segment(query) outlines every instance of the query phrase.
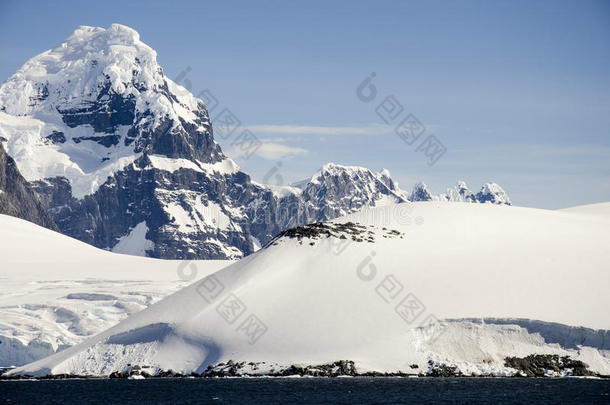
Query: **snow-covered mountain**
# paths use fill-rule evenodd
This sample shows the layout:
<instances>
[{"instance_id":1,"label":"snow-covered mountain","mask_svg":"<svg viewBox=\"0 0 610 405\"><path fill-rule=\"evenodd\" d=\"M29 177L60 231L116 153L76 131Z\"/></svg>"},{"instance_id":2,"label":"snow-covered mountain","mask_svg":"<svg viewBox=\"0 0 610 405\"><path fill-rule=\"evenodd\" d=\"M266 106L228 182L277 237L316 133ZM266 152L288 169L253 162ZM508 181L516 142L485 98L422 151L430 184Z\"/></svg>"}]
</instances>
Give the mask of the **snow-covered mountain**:
<instances>
[{"instance_id":1,"label":"snow-covered mountain","mask_svg":"<svg viewBox=\"0 0 610 405\"><path fill-rule=\"evenodd\" d=\"M498 184L494 183L486 183L482 188L476 195L477 202L485 203L502 204L511 205L510 200L507 194Z\"/></svg>"},{"instance_id":2,"label":"snow-covered mountain","mask_svg":"<svg viewBox=\"0 0 610 405\"><path fill-rule=\"evenodd\" d=\"M432 195L426 184L422 182L419 182L414 185L412 190L409 196L409 201L415 202L426 201L431 201L438 200L438 197Z\"/></svg>"},{"instance_id":3,"label":"snow-covered mountain","mask_svg":"<svg viewBox=\"0 0 610 405\"><path fill-rule=\"evenodd\" d=\"M191 283L190 277L203 277L229 264L229 261L199 261L184 263L131 256L108 252L20 219L0 214L0 277L2 285L0 295L0 366L21 365L42 358L62 349L78 344Z\"/></svg>"},{"instance_id":4,"label":"snow-covered mountain","mask_svg":"<svg viewBox=\"0 0 610 405\"><path fill-rule=\"evenodd\" d=\"M392 178L387 170L375 173L368 169L354 166L346 166L328 163L311 177L292 186L278 187L258 184L257 197L248 205L248 216L252 221L252 232L263 245L282 231L291 227L335 218L356 212L366 207L374 207L407 202L407 197Z\"/></svg>"},{"instance_id":5,"label":"snow-covered mountain","mask_svg":"<svg viewBox=\"0 0 610 405\"><path fill-rule=\"evenodd\" d=\"M213 139L211 124L204 104L166 77L156 60L156 53L141 41L133 29L114 23L110 28L79 27L63 44L31 59L0 88L0 135L4 137L9 154L15 158L24 177L36 185L36 189L63 233L99 247L112 250L125 238L132 240L131 245L150 256L165 258L225 258L240 257L253 251L243 207L251 197L253 188L247 175L225 156Z\"/></svg>"},{"instance_id":6,"label":"snow-covered mountain","mask_svg":"<svg viewBox=\"0 0 610 405\"><path fill-rule=\"evenodd\" d=\"M573 360L583 362L591 372L610 375L610 321L604 308L610 308L610 273L606 264L610 261L609 216L574 211L552 211L487 204L428 202L365 209L332 222L296 228L283 233L266 248L183 289L79 345L14 370L13 374L43 375L60 373L106 375L138 365L151 374L168 369L183 373L268 374L296 373L314 365L350 372L448 373L514 375L519 360L508 362L507 357L523 358L530 355L553 355L567 369L545 372L561 374L575 372ZM404 221L399 209L405 205L426 220L418 226Z\"/></svg>"},{"instance_id":7,"label":"snow-covered mountain","mask_svg":"<svg viewBox=\"0 0 610 405\"><path fill-rule=\"evenodd\" d=\"M409 201L415 202L420 201L440 201L459 202L482 203L487 203L503 205L512 205L507 193L496 183L487 183L482 186L480 191L476 194L471 191L463 181L459 181L454 187L448 188L446 192L438 195L433 195L425 183L419 182L415 184L409 196Z\"/></svg>"},{"instance_id":8,"label":"snow-covered mountain","mask_svg":"<svg viewBox=\"0 0 610 405\"><path fill-rule=\"evenodd\" d=\"M257 184L223 153L213 137L213 127L204 104L164 75L153 50L141 41L136 31L114 23L107 29L81 26L59 46L32 58L0 87L0 141L15 160L22 175L30 182L62 233L103 249L167 259L231 259L246 256L265 244L281 231L295 225L336 218L369 207L403 202L408 199L386 171L376 174L367 169L329 164L298 187L277 187ZM476 202L509 203L501 189L494 184L476 195ZM430 193L413 197L413 201L430 200Z\"/></svg>"},{"instance_id":9,"label":"snow-covered mountain","mask_svg":"<svg viewBox=\"0 0 610 405\"><path fill-rule=\"evenodd\" d=\"M477 197L467 186L465 182L460 181L452 188L448 188L446 194L442 196L448 201L469 202L482 202ZM509 201L507 201L507 205L511 205ZM484 184L483 188L486 186Z\"/></svg>"},{"instance_id":10,"label":"snow-covered mountain","mask_svg":"<svg viewBox=\"0 0 610 405\"><path fill-rule=\"evenodd\" d=\"M32 189L30 185L21 175L14 160L7 154L1 142L0 143L0 214L9 215L27 220L53 230L57 230L57 228L48 212L40 201L37 194Z\"/></svg>"}]
</instances>

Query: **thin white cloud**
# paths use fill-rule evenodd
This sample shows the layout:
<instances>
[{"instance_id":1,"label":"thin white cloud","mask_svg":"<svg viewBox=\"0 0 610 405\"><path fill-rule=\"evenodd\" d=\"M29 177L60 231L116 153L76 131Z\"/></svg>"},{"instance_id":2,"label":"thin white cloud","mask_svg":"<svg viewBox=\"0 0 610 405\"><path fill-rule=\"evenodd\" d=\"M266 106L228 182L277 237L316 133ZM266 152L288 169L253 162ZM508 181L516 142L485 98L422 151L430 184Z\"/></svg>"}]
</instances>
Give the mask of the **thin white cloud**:
<instances>
[{"instance_id":1,"label":"thin white cloud","mask_svg":"<svg viewBox=\"0 0 610 405\"><path fill-rule=\"evenodd\" d=\"M255 154L260 157L264 159L270 160L274 160L286 158L292 156L304 155L308 152L307 150L299 147L294 147L274 142L265 142L256 150Z\"/></svg>"},{"instance_id":2,"label":"thin white cloud","mask_svg":"<svg viewBox=\"0 0 610 405\"><path fill-rule=\"evenodd\" d=\"M269 134L302 135L300 134L311 135L373 135L391 132L393 127L381 124L375 124L364 126L321 126L299 125L256 125L248 126L249 129L256 134L264 135Z\"/></svg>"},{"instance_id":3,"label":"thin white cloud","mask_svg":"<svg viewBox=\"0 0 610 405\"><path fill-rule=\"evenodd\" d=\"M275 134L288 135L316 135L321 136L344 135L382 135L393 134L395 129L396 125L378 123L359 126L324 126L302 125L277 125L273 124L259 125L251 125L246 127L257 135L263 136ZM443 126L435 124L425 124L427 131L433 131L444 127Z\"/></svg>"}]
</instances>

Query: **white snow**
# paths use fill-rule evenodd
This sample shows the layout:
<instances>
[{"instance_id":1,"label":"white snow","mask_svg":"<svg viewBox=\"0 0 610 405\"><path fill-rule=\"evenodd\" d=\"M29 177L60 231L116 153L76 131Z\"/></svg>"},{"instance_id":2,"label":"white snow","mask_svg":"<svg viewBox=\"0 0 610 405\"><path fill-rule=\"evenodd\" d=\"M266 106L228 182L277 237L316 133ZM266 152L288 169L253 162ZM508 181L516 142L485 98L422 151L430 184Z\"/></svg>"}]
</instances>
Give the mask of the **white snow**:
<instances>
[{"instance_id":1,"label":"white snow","mask_svg":"<svg viewBox=\"0 0 610 405\"><path fill-rule=\"evenodd\" d=\"M297 196L302 193L302 189L292 186L286 186L270 185L259 183L252 181L252 184L259 187L264 188L272 192L279 199L291 196Z\"/></svg>"},{"instance_id":2,"label":"white snow","mask_svg":"<svg viewBox=\"0 0 610 405\"><path fill-rule=\"evenodd\" d=\"M351 166L341 165L330 162L323 165L311 178L310 182L315 182L319 178L326 174L331 174L338 171L348 173L353 175L357 175L362 172L370 172L370 170L364 167L356 166Z\"/></svg>"},{"instance_id":3,"label":"white snow","mask_svg":"<svg viewBox=\"0 0 610 405\"><path fill-rule=\"evenodd\" d=\"M311 240L284 239L186 288L79 345L18 369L14 373L48 374L53 373L106 374L129 363L187 372L204 370L208 364L224 361L264 361L271 365L318 364L344 359L354 360L359 370L406 371L412 363L425 370L428 360L458 366L460 370L482 374L509 375L515 372L503 365L504 356L556 353L585 361L594 372L610 373L609 351L593 339L580 339L577 335L596 332L569 326L609 330L610 249L610 219L566 212L481 204L427 202L411 204L407 212L425 219L419 226L402 222L403 213L393 214L399 205L371 209L336 220L360 222L374 232L375 243L355 242L335 238ZM406 321L412 314L401 304L406 297L416 297L424 308L415 320ZM227 305L238 298L241 303L235 319L225 320ZM379 217L393 219L384 231L374 220ZM555 341L563 337L573 342L564 347ZM384 237L392 230L400 231L403 237ZM503 318L502 322L478 320L486 317ZM431 314L445 321L428 323ZM523 319L558 323L527 322ZM385 211L373 216L369 211Z\"/></svg>"},{"instance_id":4,"label":"white snow","mask_svg":"<svg viewBox=\"0 0 610 405\"><path fill-rule=\"evenodd\" d=\"M238 173L240 169L238 165L232 160L227 158L219 162L213 163L208 163L198 162L198 163L202 169L210 173L229 174L233 174Z\"/></svg>"},{"instance_id":5,"label":"white snow","mask_svg":"<svg viewBox=\"0 0 610 405\"><path fill-rule=\"evenodd\" d=\"M223 230L227 230L231 228L232 224L231 220L222 210L221 206L216 203L212 201L204 201L203 197L199 197L199 204L194 207L199 214L204 224L212 228L217 228Z\"/></svg>"},{"instance_id":6,"label":"white snow","mask_svg":"<svg viewBox=\"0 0 610 405\"><path fill-rule=\"evenodd\" d=\"M19 365L49 355L59 348L74 345L116 324L130 315L147 307L190 283L193 277L202 277L227 265L230 261L196 261L190 262L168 261L110 253L20 219L0 214L0 343L0 365ZM131 232L132 236L145 235L145 223L141 223ZM185 268L182 278L178 270L180 266Z\"/></svg>"},{"instance_id":7,"label":"white snow","mask_svg":"<svg viewBox=\"0 0 610 405\"><path fill-rule=\"evenodd\" d=\"M396 204L396 198L395 196L387 195L383 195L378 198L378 199L374 200L374 206L377 207L392 205Z\"/></svg>"},{"instance_id":8,"label":"white snow","mask_svg":"<svg viewBox=\"0 0 610 405\"><path fill-rule=\"evenodd\" d=\"M589 215L601 216L605 217L610 218L610 203L598 203L594 204L591 204L573 207L565 208L560 211L566 212Z\"/></svg>"},{"instance_id":9,"label":"white snow","mask_svg":"<svg viewBox=\"0 0 610 405\"><path fill-rule=\"evenodd\" d=\"M220 205L212 201L208 201L204 196L197 192L185 191L178 193L174 191L159 189L155 192L165 201L163 208L172 220L172 226L175 226L179 232L186 234L199 232L205 229L215 229L219 231L236 230L241 232L241 226L233 222Z\"/></svg>"},{"instance_id":10,"label":"white snow","mask_svg":"<svg viewBox=\"0 0 610 405\"><path fill-rule=\"evenodd\" d=\"M262 248L262 244L261 243L258 239L253 236L251 236L251 240L254 247L254 251L257 251L261 249Z\"/></svg>"},{"instance_id":11,"label":"white snow","mask_svg":"<svg viewBox=\"0 0 610 405\"><path fill-rule=\"evenodd\" d=\"M196 219L191 216L180 204L176 203L167 203L163 206L164 211L168 213L172 221L172 224L176 226L179 232L183 233L187 233L196 232L197 230L195 227Z\"/></svg>"},{"instance_id":12,"label":"white snow","mask_svg":"<svg viewBox=\"0 0 610 405\"><path fill-rule=\"evenodd\" d=\"M236 173L240 170L238 165L234 163L231 159L226 158L219 162L213 163L209 163L195 162L187 159L179 158L170 158L166 156L158 155L150 155L149 158L152 164L152 167L172 173L181 169L188 169L203 173L206 172L211 174L215 173L224 174L232 174Z\"/></svg>"},{"instance_id":13,"label":"white snow","mask_svg":"<svg viewBox=\"0 0 610 405\"><path fill-rule=\"evenodd\" d=\"M194 162L187 159L179 158L169 158L165 156L157 155L153 155L149 156L150 161L151 159L152 166L158 169L167 171L172 173L181 169L188 169L200 172L204 171Z\"/></svg>"},{"instance_id":14,"label":"white snow","mask_svg":"<svg viewBox=\"0 0 610 405\"><path fill-rule=\"evenodd\" d=\"M147 256L147 251L154 250L154 243L151 241L146 239L146 235L149 229L148 228L145 221L143 221L135 226L130 232L130 233L120 238L117 244L111 249L113 253L118 253L139 256Z\"/></svg>"}]
</instances>

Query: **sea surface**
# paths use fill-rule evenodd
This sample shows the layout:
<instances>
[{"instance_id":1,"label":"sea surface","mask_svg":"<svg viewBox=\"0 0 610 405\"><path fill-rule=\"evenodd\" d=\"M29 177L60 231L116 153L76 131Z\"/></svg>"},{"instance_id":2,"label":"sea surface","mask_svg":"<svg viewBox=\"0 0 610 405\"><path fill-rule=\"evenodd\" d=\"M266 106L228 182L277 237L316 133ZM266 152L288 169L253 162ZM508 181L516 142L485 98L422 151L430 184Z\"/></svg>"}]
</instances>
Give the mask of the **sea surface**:
<instances>
[{"instance_id":1,"label":"sea surface","mask_svg":"<svg viewBox=\"0 0 610 405\"><path fill-rule=\"evenodd\" d=\"M219 378L215 379L161 379L139 380L110 379L86 380L0 381L0 404L371 404L438 403L549 404L610 404L610 380L570 379L473 378L250 378Z\"/></svg>"}]
</instances>

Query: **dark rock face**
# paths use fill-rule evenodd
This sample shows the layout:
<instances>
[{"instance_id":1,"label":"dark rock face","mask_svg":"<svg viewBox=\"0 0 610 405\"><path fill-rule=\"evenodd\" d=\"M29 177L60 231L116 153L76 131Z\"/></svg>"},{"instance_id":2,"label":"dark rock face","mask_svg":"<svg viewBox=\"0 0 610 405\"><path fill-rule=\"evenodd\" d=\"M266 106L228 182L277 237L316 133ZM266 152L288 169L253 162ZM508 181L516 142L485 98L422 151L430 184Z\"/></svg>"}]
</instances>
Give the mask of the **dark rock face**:
<instances>
[{"instance_id":1,"label":"dark rock face","mask_svg":"<svg viewBox=\"0 0 610 405\"><path fill-rule=\"evenodd\" d=\"M109 136L87 137L79 137L73 138L74 143L79 143L88 140L96 142L101 145L107 147L113 146L119 144L120 137L116 135L107 135ZM59 142L62 143L64 142Z\"/></svg>"},{"instance_id":2,"label":"dark rock face","mask_svg":"<svg viewBox=\"0 0 610 405\"><path fill-rule=\"evenodd\" d=\"M314 207L306 205L299 195L292 195L280 197L275 194L270 190L255 185L253 195L246 209L247 215L251 222L250 227L252 234L264 245L283 230L292 227L316 221L317 213Z\"/></svg>"},{"instance_id":3,"label":"dark rock face","mask_svg":"<svg viewBox=\"0 0 610 405\"><path fill-rule=\"evenodd\" d=\"M433 377L441 377L445 378L462 376L462 373L458 370L456 366L450 366L443 364L437 364L430 360L428 363L429 367L428 372L427 370L426 376Z\"/></svg>"},{"instance_id":4,"label":"dark rock face","mask_svg":"<svg viewBox=\"0 0 610 405\"><path fill-rule=\"evenodd\" d=\"M251 192L249 177L239 172L231 176L211 175L187 169L170 172L153 168L146 153L126 169L112 175L95 193L80 200L73 198L67 180L60 178L36 183L36 189L48 206L52 207L52 213L63 233L98 247L109 249L116 245L121 237L125 236L140 223L145 222L148 229L146 239L154 243L154 249L147 251L148 256L167 259L225 259L231 255L223 246L233 246L236 250L232 253L236 257L242 252L247 255L254 250L249 238L248 220L224 209L224 214L243 227L224 230L209 228L182 229L170 212L172 206L179 207L177 211L196 218L200 214L196 209L197 205L216 201L221 208L227 200L234 201L237 205L244 204Z\"/></svg>"},{"instance_id":5,"label":"dark rock face","mask_svg":"<svg viewBox=\"0 0 610 405\"><path fill-rule=\"evenodd\" d=\"M50 135L46 136L46 139L50 140L52 143L57 144L61 144L66 142L66 140L65 136L63 132L53 131Z\"/></svg>"},{"instance_id":6,"label":"dark rock face","mask_svg":"<svg viewBox=\"0 0 610 405\"><path fill-rule=\"evenodd\" d=\"M504 366L516 369L523 375L530 377L544 377L551 373L565 374L571 376L591 376L595 374L588 369L588 365L578 360L574 360L567 356L563 356L547 354L543 355L533 354L523 358L515 357L506 357Z\"/></svg>"},{"instance_id":7,"label":"dark rock face","mask_svg":"<svg viewBox=\"0 0 610 405\"><path fill-rule=\"evenodd\" d=\"M383 238L404 238L404 233L397 230L385 228L379 229L372 225L364 225L352 222L339 223L325 222L318 222L299 226L282 231L268 244L277 245L282 238L297 239L301 245L306 238L309 245L315 245L315 241L320 239L331 238L341 239L346 241L375 243L375 236L380 236Z\"/></svg>"},{"instance_id":8,"label":"dark rock face","mask_svg":"<svg viewBox=\"0 0 610 405\"><path fill-rule=\"evenodd\" d=\"M184 158L190 160L197 160L203 163L213 163L222 161L225 157L220 148L214 141L212 127L209 121L208 113L203 104L199 103L196 113L197 118L194 124L181 120L179 125L172 125L176 123L170 121L166 121L153 131L149 131L145 126L135 126L140 133L141 139L134 151L146 150L153 154L165 155L170 158Z\"/></svg>"},{"instance_id":9,"label":"dark rock face","mask_svg":"<svg viewBox=\"0 0 610 405\"><path fill-rule=\"evenodd\" d=\"M72 128L87 124L92 126L96 132L103 132L111 134L115 132L119 125L131 125L134 119L136 102L133 97L124 97L111 91L109 82L107 82L104 88L98 93L96 102L86 102L86 105L80 108L65 109L65 110L58 109L65 124Z\"/></svg>"},{"instance_id":10,"label":"dark rock face","mask_svg":"<svg viewBox=\"0 0 610 405\"><path fill-rule=\"evenodd\" d=\"M6 153L0 141L0 214L11 215L37 224L50 229L58 231L58 229L51 217L28 182L21 175L14 160Z\"/></svg>"}]
</instances>

